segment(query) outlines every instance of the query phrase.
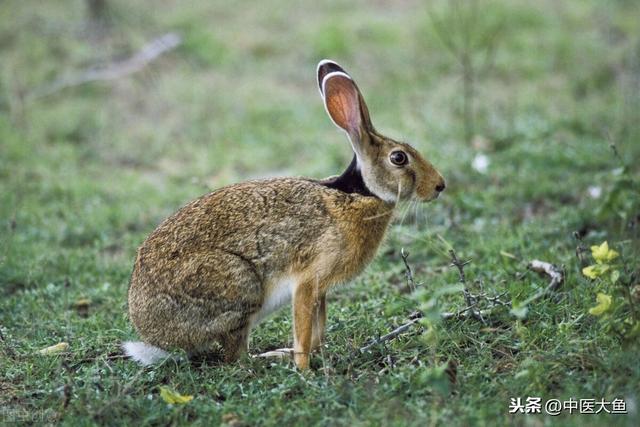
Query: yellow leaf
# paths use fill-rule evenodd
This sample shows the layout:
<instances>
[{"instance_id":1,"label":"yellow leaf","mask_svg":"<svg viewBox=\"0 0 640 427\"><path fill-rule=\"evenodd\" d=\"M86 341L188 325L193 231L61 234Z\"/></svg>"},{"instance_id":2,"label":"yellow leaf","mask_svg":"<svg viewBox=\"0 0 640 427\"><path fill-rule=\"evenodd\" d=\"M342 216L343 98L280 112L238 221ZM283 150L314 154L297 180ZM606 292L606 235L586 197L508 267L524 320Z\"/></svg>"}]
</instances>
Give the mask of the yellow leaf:
<instances>
[{"instance_id":1,"label":"yellow leaf","mask_svg":"<svg viewBox=\"0 0 640 427\"><path fill-rule=\"evenodd\" d=\"M609 268L609 266L604 264L596 264L583 268L582 273L584 274L583 275L591 279L595 279L606 272Z\"/></svg>"},{"instance_id":2,"label":"yellow leaf","mask_svg":"<svg viewBox=\"0 0 640 427\"><path fill-rule=\"evenodd\" d=\"M192 400L194 396L188 395L182 395L179 393L172 390L167 387L161 386L160 389L160 394L162 398L166 403L171 404L185 404Z\"/></svg>"},{"instance_id":3,"label":"yellow leaf","mask_svg":"<svg viewBox=\"0 0 640 427\"><path fill-rule=\"evenodd\" d=\"M69 344L66 342L60 342L60 343L47 347L43 348L38 351L39 354L44 355L52 355L57 354L63 352L69 348Z\"/></svg>"},{"instance_id":4,"label":"yellow leaf","mask_svg":"<svg viewBox=\"0 0 640 427\"><path fill-rule=\"evenodd\" d=\"M589 309L589 313L596 316L600 316L601 315L610 309L612 302L612 297L608 295L601 293L597 293L597 300L598 304L596 306Z\"/></svg>"},{"instance_id":5,"label":"yellow leaf","mask_svg":"<svg viewBox=\"0 0 640 427\"><path fill-rule=\"evenodd\" d=\"M598 264L604 264L609 262L617 258L619 254L614 249L609 249L608 242L606 241L599 245L591 246L591 250L593 258L595 259Z\"/></svg>"}]
</instances>

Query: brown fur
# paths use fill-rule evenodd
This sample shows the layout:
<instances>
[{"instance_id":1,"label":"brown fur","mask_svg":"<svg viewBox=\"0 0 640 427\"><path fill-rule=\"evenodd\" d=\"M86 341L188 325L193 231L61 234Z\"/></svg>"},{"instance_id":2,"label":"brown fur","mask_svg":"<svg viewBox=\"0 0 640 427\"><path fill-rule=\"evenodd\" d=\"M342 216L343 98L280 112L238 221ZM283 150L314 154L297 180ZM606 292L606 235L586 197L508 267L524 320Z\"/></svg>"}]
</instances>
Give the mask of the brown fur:
<instances>
[{"instance_id":1,"label":"brown fur","mask_svg":"<svg viewBox=\"0 0 640 427\"><path fill-rule=\"evenodd\" d=\"M425 200L435 197L434 186L443 181L439 173L410 146L386 138L374 132L362 98L355 107L353 95L361 97L356 87L345 80L332 90L342 96L336 105L348 120L357 120L358 132L350 132L365 185L381 197L346 192L327 186L328 180L321 181L303 178L284 178L246 182L225 187L191 202L161 224L139 248L129 290L129 314L132 322L145 342L164 349L181 348L193 354L210 352L216 343L222 346L226 361L233 361L246 350L249 333L258 313L283 277L293 278L294 347L296 364L301 368L307 368L310 350L323 341L326 318L326 292L333 285L349 281L362 271L371 260L384 236L397 200L414 198ZM405 167L400 168L388 162L389 152L398 149L404 150L412 161ZM333 74L324 71L324 87L329 88ZM359 122L353 115L368 116Z\"/></svg>"}]
</instances>

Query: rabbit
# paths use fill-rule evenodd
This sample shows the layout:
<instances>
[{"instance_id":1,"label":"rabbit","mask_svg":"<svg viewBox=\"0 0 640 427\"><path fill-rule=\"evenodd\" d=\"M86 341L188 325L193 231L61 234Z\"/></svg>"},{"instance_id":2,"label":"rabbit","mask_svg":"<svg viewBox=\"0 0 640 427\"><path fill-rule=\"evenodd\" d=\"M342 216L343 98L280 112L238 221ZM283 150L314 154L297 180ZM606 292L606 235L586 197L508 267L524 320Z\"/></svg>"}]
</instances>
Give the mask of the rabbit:
<instances>
[{"instance_id":1,"label":"rabbit","mask_svg":"<svg viewBox=\"0 0 640 427\"><path fill-rule=\"evenodd\" d=\"M122 347L129 357L143 364L151 364L168 355L171 350L182 349L192 356L222 353L223 362L233 362L247 351L250 331L260 321L279 308L292 301L294 348L262 354L292 354L295 363L300 370L308 368L310 355L324 340L327 311L326 293L332 286L350 281L359 274L372 259L384 236L398 202L406 200L432 201L446 188L441 174L411 146L382 135L373 127L365 101L353 78L335 61L323 60L317 66L317 81L326 111L334 124L346 133L354 153L352 161L342 174L324 179L298 178L280 178L250 181L227 186L192 201L159 225L139 247L128 291L129 317L143 342L125 342Z\"/></svg>"}]
</instances>

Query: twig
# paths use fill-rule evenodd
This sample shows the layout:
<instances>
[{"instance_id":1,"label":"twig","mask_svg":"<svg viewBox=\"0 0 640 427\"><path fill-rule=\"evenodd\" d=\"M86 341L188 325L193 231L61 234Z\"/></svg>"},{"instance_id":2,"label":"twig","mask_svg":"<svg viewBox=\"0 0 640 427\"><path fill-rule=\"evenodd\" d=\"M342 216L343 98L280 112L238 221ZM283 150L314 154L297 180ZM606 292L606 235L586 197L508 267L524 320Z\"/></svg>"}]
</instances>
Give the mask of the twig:
<instances>
[{"instance_id":1,"label":"twig","mask_svg":"<svg viewBox=\"0 0 640 427\"><path fill-rule=\"evenodd\" d=\"M470 260L463 261L459 259L454 251L450 250L452 265L458 269L460 283L464 286L463 292L467 306L454 312L441 312L440 317L444 320L472 317L486 324L485 318L491 315L496 307L510 307L512 302L501 299L507 295L508 291L492 296L486 295L480 283L481 293L473 294L468 290L464 266L470 263ZM550 279L549 285L523 302L523 306L531 303L557 290L564 281L564 273L562 269L550 263L538 260L533 260L527 265L530 270L547 275ZM415 311L409 317L409 321L382 336L372 340L366 345L360 348L360 352L363 353L380 344L396 338L416 324L420 322L424 315L421 311ZM402 257L407 273L407 278L413 280L413 275L409 276L411 270L407 260L408 255L401 251ZM483 301L487 304L488 308L481 309L479 304Z\"/></svg>"},{"instance_id":2,"label":"twig","mask_svg":"<svg viewBox=\"0 0 640 427\"><path fill-rule=\"evenodd\" d=\"M450 265L457 268L459 275L459 282L464 286L463 290L463 294L468 307L466 309L470 311L472 316L486 325L486 321L484 319L480 310L476 310L475 307L478 302L478 298L470 293L467 287L466 278L464 270L464 266L465 266L471 262L470 260L462 261L458 258L454 250L450 248L449 252L452 261Z\"/></svg>"},{"instance_id":3,"label":"twig","mask_svg":"<svg viewBox=\"0 0 640 427\"><path fill-rule=\"evenodd\" d=\"M578 242L578 245L576 246L575 253L577 258L579 262L579 267L581 268L585 266L586 264L583 254L589 250L583 245L582 235L580 231L574 231L573 236Z\"/></svg>"},{"instance_id":4,"label":"twig","mask_svg":"<svg viewBox=\"0 0 640 427\"><path fill-rule=\"evenodd\" d=\"M539 290L537 293L530 297L522 303L523 307L557 290L564 281L564 273L562 269L550 263L538 260L533 260L528 264L528 268L533 271L549 276L551 280L546 288Z\"/></svg>"},{"instance_id":5,"label":"twig","mask_svg":"<svg viewBox=\"0 0 640 427\"><path fill-rule=\"evenodd\" d=\"M458 259L456 254L454 250L450 248L449 253L450 254L452 261L451 266L455 266L458 270L459 274L459 281L464 285L466 285L466 276L464 270L464 266L465 266L471 262L471 260L462 261Z\"/></svg>"},{"instance_id":6,"label":"twig","mask_svg":"<svg viewBox=\"0 0 640 427\"><path fill-rule=\"evenodd\" d=\"M454 312L441 312L440 317L444 320L448 320L454 318L465 318L473 315L471 311L473 307L472 306L468 306L464 308ZM482 316L487 316L491 314L492 310L490 308L485 310L478 310L475 312Z\"/></svg>"},{"instance_id":7,"label":"twig","mask_svg":"<svg viewBox=\"0 0 640 427\"><path fill-rule=\"evenodd\" d=\"M130 357L123 354L119 354L98 355L99 356L85 358L78 361L71 365L71 368L74 369L83 364L86 363L94 362L98 360L102 360L106 361L111 360L128 359Z\"/></svg>"},{"instance_id":8,"label":"twig","mask_svg":"<svg viewBox=\"0 0 640 427\"><path fill-rule=\"evenodd\" d=\"M167 33L153 40L144 46L136 54L125 60L110 65L104 68L91 68L69 77L58 80L32 94L31 99L35 99L45 97L64 89L96 81L108 81L117 79L142 70L144 67L165 53L171 51L182 43L182 39L177 33Z\"/></svg>"},{"instance_id":9,"label":"twig","mask_svg":"<svg viewBox=\"0 0 640 427\"><path fill-rule=\"evenodd\" d=\"M491 297L489 297L483 294L482 297L489 303L493 305L491 306L504 306L511 307L511 302L509 301L502 301L501 298L507 295L509 291L504 291L504 292L495 296Z\"/></svg>"},{"instance_id":10,"label":"twig","mask_svg":"<svg viewBox=\"0 0 640 427\"><path fill-rule=\"evenodd\" d=\"M409 315L410 321L398 327L391 332L381 337L371 340L370 343L360 348L360 352L363 353L367 351L371 348L386 341L393 339L410 328L411 326L415 324L423 317L423 313L417 309ZM401 248L401 256L405 269L405 274L407 285L411 291L415 291L416 285L411 267L408 261L409 253L405 252L404 248Z\"/></svg>"},{"instance_id":11,"label":"twig","mask_svg":"<svg viewBox=\"0 0 640 427\"><path fill-rule=\"evenodd\" d=\"M421 320L423 316L422 312L417 311L411 314L409 322L403 324L387 334L372 340L366 345L360 348L360 352L363 353L380 344L396 338L401 334L407 331ZM444 320L455 318L464 318L469 316L472 308L470 305L464 308L455 312L444 312L439 315ZM475 312L481 316L485 316L491 314L492 310L488 309L486 310L479 310Z\"/></svg>"},{"instance_id":12,"label":"twig","mask_svg":"<svg viewBox=\"0 0 640 427\"><path fill-rule=\"evenodd\" d=\"M405 275L407 283L408 286L411 291L415 291L416 289L416 285L414 279L412 270L408 262L409 253L405 252L404 248L402 248L401 251L401 255L405 268Z\"/></svg>"},{"instance_id":13,"label":"twig","mask_svg":"<svg viewBox=\"0 0 640 427\"><path fill-rule=\"evenodd\" d=\"M464 266L470 263L470 260L465 261L461 261L453 250L449 250L452 260L452 265L458 269L459 276L459 280L464 286L463 293L468 306L455 312L444 312L439 315L444 320L455 318L463 318L471 316L486 324L484 317L491 313L493 307L498 306L510 306L510 302L502 301L501 298L507 294L507 291L495 296L488 296L483 292L477 295L472 294L467 288ZM380 344L393 339L397 337L408 330L422 319L425 314L421 311L417 310L409 315L409 321L396 328L387 334L371 340L368 344L360 348L360 352L363 353ZM415 280L408 260L409 254L401 248L401 255L405 268L405 276L407 280L407 284L412 290L416 288ZM476 309L480 301L485 301L490 305L489 309L484 310Z\"/></svg>"},{"instance_id":14,"label":"twig","mask_svg":"<svg viewBox=\"0 0 640 427\"><path fill-rule=\"evenodd\" d=\"M419 317L417 317L402 325L398 327L389 333L385 335L373 340L368 344L360 348L360 352L363 353L380 344L387 341L391 340L395 338L412 327L412 326L420 321L422 317L422 315Z\"/></svg>"}]
</instances>

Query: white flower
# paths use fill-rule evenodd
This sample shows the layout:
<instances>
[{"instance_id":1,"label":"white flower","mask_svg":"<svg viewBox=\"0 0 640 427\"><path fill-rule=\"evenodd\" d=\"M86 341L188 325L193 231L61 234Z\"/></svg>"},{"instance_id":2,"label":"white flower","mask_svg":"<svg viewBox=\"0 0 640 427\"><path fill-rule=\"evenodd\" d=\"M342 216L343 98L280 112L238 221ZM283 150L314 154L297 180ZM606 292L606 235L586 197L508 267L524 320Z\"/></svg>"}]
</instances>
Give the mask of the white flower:
<instances>
[{"instance_id":1,"label":"white flower","mask_svg":"<svg viewBox=\"0 0 640 427\"><path fill-rule=\"evenodd\" d=\"M587 190L590 197L594 199L597 199L601 197L602 193L602 188L599 186L589 186Z\"/></svg>"},{"instance_id":2,"label":"white flower","mask_svg":"<svg viewBox=\"0 0 640 427\"><path fill-rule=\"evenodd\" d=\"M490 162L489 158L485 155L480 153L478 153L474 158L472 162L472 168L478 172L483 174L487 172Z\"/></svg>"}]
</instances>

